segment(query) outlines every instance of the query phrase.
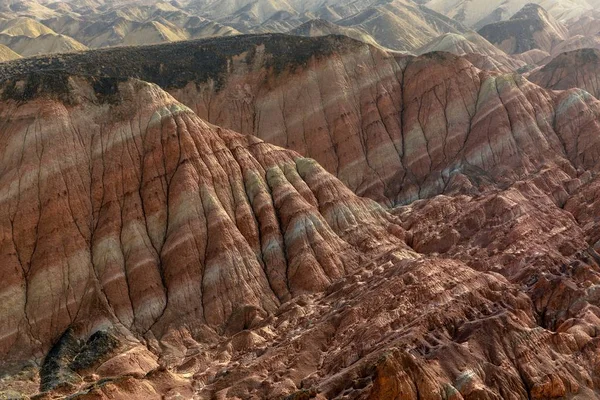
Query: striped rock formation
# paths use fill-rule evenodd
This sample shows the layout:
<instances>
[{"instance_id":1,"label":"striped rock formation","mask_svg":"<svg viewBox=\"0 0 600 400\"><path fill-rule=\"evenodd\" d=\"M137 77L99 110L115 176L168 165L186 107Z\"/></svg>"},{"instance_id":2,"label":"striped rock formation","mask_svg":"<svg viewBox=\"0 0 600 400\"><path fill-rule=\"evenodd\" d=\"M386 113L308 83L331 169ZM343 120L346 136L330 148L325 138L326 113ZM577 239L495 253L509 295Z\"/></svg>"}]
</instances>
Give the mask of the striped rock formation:
<instances>
[{"instance_id":1,"label":"striped rock formation","mask_svg":"<svg viewBox=\"0 0 600 400\"><path fill-rule=\"evenodd\" d=\"M46 354L54 342L69 329L79 335L109 327L154 342L183 324L195 335L211 337L231 326L243 330L246 311L271 314L284 302L302 294L325 290L332 282L357 269L366 256L393 249L412 257L413 252L403 243L404 232L395 220L373 201L360 199L313 161L253 138L209 125L156 86L140 81L91 80L60 75L55 76L33 75L3 83L1 117L4 124L1 145L3 157L0 190L3 205L1 221L3 324L0 335L0 350L4 364ZM235 318L243 318L239 328Z\"/></svg>"},{"instance_id":2,"label":"striped rock formation","mask_svg":"<svg viewBox=\"0 0 600 400\"><path fill-rule=\"evenodd\" d=\"M444 53L431 53L418 57L396 56L364 44L313 60L300 67L290 67L277 74L265 66L270 64L257 55L249 67L247 57L232 58L226 78L217 85L213 82L201 85L192 83L181 89L169 89L172 94L204 118L216 124L261 137L265 140L314 158L355 192L389 206L402 204L452 191L466 180L470 190L482 192L493 186L504 187L537 172L549 164L575 178L578 170L597 169L600 104L591 96L579 90L557 93L546 91L517 74L502 74L478 69L465 59ZM578 141L586 141L586 147L577 146Z\"/></svg>"},{"instance_id":3,"label":"striped rock formation","mask_svg":"<svg viewBox=\"0 0 600 400\"><path fill-rule=\"evenodd\" d=\"M597 98L600 98L600 50L588 48L564 53L555 58L543 67L535 71L527 79L545 88L556 90L562 90L574 88L580 88L585 90Z\"/></svg>"},{"instance_id":4,"label":"striped rock formation","mask_svg":"<svg viewBox=\"0 0 600 400\"><path fill-rule=\"evenodd\" d=\"M600 261L597 222L599 179L600 103L584 90L549 92L517 75L481 71L461 57L437 53L416 57L400 56L341 38L295 39L275 35L132 49L118 49L0 64L0 218L1 324L0 329L0 397L112 399L500 399L597 398L600 387L600 352L598 348ZM204 121L201 117L300 150L294 152ZM376 202L355 196L353 189L386 204L408 204L387 210Z\"/></svg>"},{"instance_id":5,"label":"striped rock formation","mask_svg":"<svg viewBox=\"0 0 600 400\"><path fill-rule=\"evenodd\" d=\"M489 186L511 184L551 164L573 176L578 168L597 168L598 137L594 135L599 125L600 105L591 97L580 91L554 93L542 89L517 74L502 74L478 69L465 59L445 53L432 53L417 57L398 55L343 37L300 38L278 35L262 35L231 39L226 38L160 46L107 50L42 60L30 59L0 65L0 76L21 73L29 68L64 69L74 73L121 77L134 76L158 84L202 118L214 124L257 137L314 159L356 193L389 206L403 204L453 190L453 182L467 179L474 190L484 191ZM583 148L577 145L579 139L590 143Z\"/></svg>"}]
</instances>

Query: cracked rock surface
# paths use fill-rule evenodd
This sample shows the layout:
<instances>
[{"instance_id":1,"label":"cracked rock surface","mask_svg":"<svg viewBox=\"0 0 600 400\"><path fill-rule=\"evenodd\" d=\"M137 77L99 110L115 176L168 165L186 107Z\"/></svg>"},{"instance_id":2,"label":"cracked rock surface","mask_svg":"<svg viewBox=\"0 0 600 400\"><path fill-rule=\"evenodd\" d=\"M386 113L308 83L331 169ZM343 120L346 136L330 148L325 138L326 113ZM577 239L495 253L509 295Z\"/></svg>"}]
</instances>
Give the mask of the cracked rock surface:
<instances>
[{"instance_id":1,"label":"cracked rock surface","mask_svg":"<svg viewBox=\"0 0 600 400\"><path fill-rule=\"evenodd\" d=\"M451 192L454 182L466 178L477 191L483 192L490 186L506 186L532 175L551 165L575 178L578 170L597 169L599 104L594 97L578 89L562 92L544 90L518 74L480 70L465 58L445 53L432 53L417 57L392 53L343 37L300 38L282 35L252 35L237 39L225 38L137 48L112 49L47 58L21 60L0 65L0 78L26 75L27 70L46 72L63 70L76 75L93 75L123 79L134 77L156 83L207 122L245 134L249 134L314 159L358 195L369 197L386 206L402 205L420 199Z\"/></svg>"},{"instance_id":2,"label":"cracked rock surface","mask_svg":"<svg viewBox=\"0 0 600 400\"><path fill-rule=\"evenodd\" d=\"M518 75L481 71L463 58L439 53L418 57L399 56L354 43L340 54L335 47L291 65L289 59L263 62L260 43L251 58L244 49L217 79L163 83L165 90L154 83L109 73L87 74L67 68L51 75L43 67L25 74L10 62L0 73L0 314L0 397L50 399L531 399L600 397L599 307L600 261L598 152L600 139L600 103L584 90L548 92ZM325 40L302 42L309 53Z\"/></svg>"}]
</instances>

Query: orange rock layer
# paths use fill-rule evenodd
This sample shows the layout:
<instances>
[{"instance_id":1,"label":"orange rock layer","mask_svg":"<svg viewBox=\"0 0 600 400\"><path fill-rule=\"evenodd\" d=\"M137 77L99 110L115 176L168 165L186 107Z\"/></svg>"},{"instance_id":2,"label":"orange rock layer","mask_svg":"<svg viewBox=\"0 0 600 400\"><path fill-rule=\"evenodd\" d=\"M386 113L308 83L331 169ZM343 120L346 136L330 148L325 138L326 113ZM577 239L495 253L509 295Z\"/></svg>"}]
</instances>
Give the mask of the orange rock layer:
<instances>
[{"instance_id":1,"label":"orange rock layer","mask_svg":"<svg viewBox=\"0 0 600 400\"><path fill-rule=\"evenodd\" d=\"M519 76L482 72L462 58L441 54L404 58L361 45L328 56L310 57L306 64L268 69L257 46L254 56L235 57L218 88L210 81L169 89L175 98L155 85L134 79L87 77L64 73L16 75L2 83L0 113L0 257L1 279L0 394L10 396L31 395L37 398L122 399L498 399L599 398L600 388L600 351L598 347L600 263L598 151L600 140L600 103L584 91L548 92ZM295 152L205 122L200 116L302 152ZM375 201L357 197L352 190L387 204L407 204L386 211Z\"/></svg>"}]
</instances>

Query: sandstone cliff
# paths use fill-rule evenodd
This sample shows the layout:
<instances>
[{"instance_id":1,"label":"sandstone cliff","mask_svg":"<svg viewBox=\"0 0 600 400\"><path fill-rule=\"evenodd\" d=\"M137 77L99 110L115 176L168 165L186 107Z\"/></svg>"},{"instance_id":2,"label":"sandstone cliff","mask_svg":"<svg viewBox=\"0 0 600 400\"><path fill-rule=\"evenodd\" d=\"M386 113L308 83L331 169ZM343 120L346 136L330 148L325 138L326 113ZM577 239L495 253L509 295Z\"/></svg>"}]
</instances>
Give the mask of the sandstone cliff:
<instances>
[{"instance_id":1,"label":"sandstone cliff","mask_svg":"<svg viewBox=\"0 0 600 400\"><path fill-rule=\"evenodd\" d=\"M597 230L600 103L584 90L547 91L517 75L481 71L466 60L443 52L409 58L342 38L297 39L280 36L261 36L31 59L0 64L0 155L0 257L3 324L0 328L1 395L36 395L39 399L71 398L328 399L498 399L597 398L600 385L598 340L600 237ZM296 152L205 122L202 118L282 144ZM354 194L350 188L387 204L406 204L390 210Z\"/></svg>"}]
</instances>

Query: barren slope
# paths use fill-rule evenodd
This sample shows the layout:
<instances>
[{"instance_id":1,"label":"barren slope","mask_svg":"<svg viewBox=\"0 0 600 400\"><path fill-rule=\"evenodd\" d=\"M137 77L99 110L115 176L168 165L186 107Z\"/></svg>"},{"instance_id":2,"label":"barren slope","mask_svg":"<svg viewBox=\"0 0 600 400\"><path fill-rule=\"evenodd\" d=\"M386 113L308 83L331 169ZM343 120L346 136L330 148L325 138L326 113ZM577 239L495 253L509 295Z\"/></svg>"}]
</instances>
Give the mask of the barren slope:
<instances>
[{"instance_id":1,"label":"barren slope","mask_svg":"<svg viewBox=\"0 0 600 400\"><path fill-rule=\"evenodd\" d=\"M378 45L377 41L367 33L358 28L347 27L343 27L327 21L325 20L317 19L315 20L311 20L290 31L289 34L299 36L314 37L332 35L342 35L373 45Z\"/></svg>"},{"instance_id":2,"label":"barren slope","mask_svg":"<svg viewBox=\"0 0 600 400\"><path fill-rule=\"evenodd\" d=\"M0 75L26 71L36 62L43 69L65 69L69 72L121 77L131 76L157 83L207 121L244 133L248 133L315 159L356 193L367 196L387 205L401 204L451 191L456 180L468 179L477 191L490 186L506 185L534 173L547 164L555 165L571 174L578 168L597 168L598 139L595 135L600 107L593 97L579 91L552 93L538 87L516 74L500 74L479 70L466 60L446 53L433 53L419 57L398 56L344 37L298 38L282 35L262 35L136 48L113 49L91 53L67 55L40 63L34 59L2 64ZM581 135L590 143L584 150L576 145Z\"/></svg>"},{"instance_id":3,"label":"barren slope","mask_svg":"<svg viewBox=\"0 0 600 400\"><path fill-rule=\"evenodd\" d=\"M16 59L21 58L21 56L9 48L4 45L0 45L0 62L13 60Z\"/></svg>"},{"instance_id":4,"label":"barren slope","mask_svg":"<svg viewBox=\"0 0 600 400\"><path fill-rule=\"evenodd\" d=\"M464 56L472 63L480 69L484 69L493 70L501 72L511 72L516 70L525 65L525 63L512 58L501 50L490 43L475 32L468 32L462 35L449 33L436 38L424 46L416 50L416 54L424 54L432 52L448 52L460 56Z\"/></svg>"},{"instance_id":5,"label":"barren slope","mask_svg":"<svg viewBox=\"0 0 600 400\"><path fill-rule=\"evenodd\" d=\"M25 36L10 36L0 34L0 42L25 57L43 54L61 53L85 50L86 46L67 36L54 34L47 34L32 38Z\"/></svg>"},{"instance_id":6,"label":"barren slope","mask_svg":"<svg viewBox=\"0 0 600 400\"><path fill-rule=\"evenodd\" d=\"M597 98L600 98L600 50L594 49L583 49L564 53L557 57L540 69L531 74L528 79L542 86L550 89L561 90L573 88L581 88L586 90Z\"/></svg>"},{"instance_id":7,"label":"barren slope","mask_svg":"<svg viewBox=\"0 0 600 400\"><path fill-rule=\"evenodd\" d=\"M534 4L527 4L507 21L498 22L486 25L477 31L490 42L509 54L517 54L536 49L551 52L554 46L555 46L567 38L567 32L566 28L552 17L541 6Z\"/></svg>"},{"instance_id":8,"label":"barren slope","mask_svg":"<svg viewBox=\"0 0 600 400\"><path fill-rule=\"evenodd\" d=\"M176 357L186 344L171 336L176 333L199 339L198 346L218 343L225 331L230 335L273 314L282 303L301 295L324 290L334 281L355 270L370 258L393 251L401 258L417 256L403 243L404 233L398 222L372 201L359 199L313 161L245 136L208 125L158 87L144 82L58 76L30 75L5 82L2 87L3 157L0 187L2 206L2 250L3 280L0 291L5 304L0 346L4 368L32 357L44 357L62 336L41 370L41 389L77 388L81 383L71 369L81 372L108 360L92 358L79 367L64 367L60 358L68 358L70 334L83 339L98 331L107 331L125 348L137 348L143 342L141 357L148 362L137 367L157 368L151 351L164 352L165 360ZM157 339L176 347L161 350Z\"/></svg>"},{"instance_id":9,"label":"barren slope","mask_svg":"<svg viewBox=\"0 0 600 400\"><path fill-rule=\"evenodd\" d=\"M483 74L463 60L445 54L411 59L402 72L406 77L404 93L427 93L444 100L444 94L428 89L419 73L437 76L446 70L448 88L464 86L459 74L465 73L481 87L468 134L480 144L468 144L471 170L452 176L452 193L396 209L394 217L370 200L360 199L315 162L293 152L208 124L157 86L139 80L91 77L110 70L72 63L74 59L95 63L117 51L64 56L71 73L43 74L44 68L66 67L41 59L9 64L2 68L0 208L3 324L0 328L3 378L1 390L59 398L74 393L77 399L151 399L164 397L242 399L319 398L378 399L517 398L598 397L597 325L598 321L598 237L590 210L598 210L597 179L592 178L597 159L598 117L589 108L598 104L575 91L553 96L515 77ZM448 120L440 140L446 153L417 143L414 131L400 131L408 160L450 154L458 121ZM504 172L518 161L530 168L554 150L563 158L545 158L545 164L518 182L505 184L475 164L486 162ZM538 131L509 116L527 114L525 99L535 99L541 121L545 108L558 103L554 128ZM316 66L332 55L319 46L316 59L270 61L281 76ZM497 115L489 122L503 127L493 140L475 126L498 107L506 111L506 123ZM432 114L423 114L425 94L405 108L417 107L417 122L427 127ZM174 88L183 76L161 75L162 69L149 75ZM19 74L17 66L34 66L36 73ZM474 177L487 181L485 189L473 187ZM377 62L400 62L374 52ZM162 51L173 46L150 47L150 51ZM220 80L225 92L230 78ZM514 85L528 95L522 99ZM35 359L40 367L25 363Z\"/></svg>"}]
</instances>

